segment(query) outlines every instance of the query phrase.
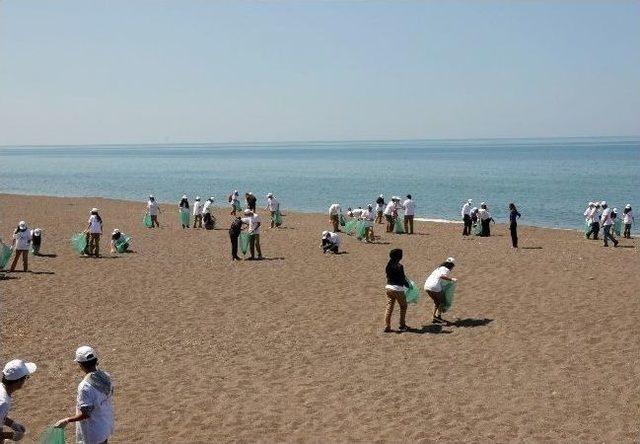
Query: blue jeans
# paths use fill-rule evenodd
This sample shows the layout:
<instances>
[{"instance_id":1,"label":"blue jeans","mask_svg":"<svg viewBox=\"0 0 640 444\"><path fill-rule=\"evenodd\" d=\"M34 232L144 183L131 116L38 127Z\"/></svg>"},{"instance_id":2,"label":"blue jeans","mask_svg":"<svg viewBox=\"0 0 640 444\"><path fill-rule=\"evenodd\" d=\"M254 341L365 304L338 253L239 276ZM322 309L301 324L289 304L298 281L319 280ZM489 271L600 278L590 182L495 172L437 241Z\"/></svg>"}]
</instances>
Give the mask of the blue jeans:
<instances>
[{"instance_id":1,"label":"blue jeans","mask_svg":"<svg viewBox=\"0 0 640 444\"><path fill-rule=\"evenodd\" d=\"M612 225L604 225L603 228L603 234L604 246L608 246L608 239L610 239L616 246L619 242L612 236L611 231Z\"/></svg>"}]
</instances>

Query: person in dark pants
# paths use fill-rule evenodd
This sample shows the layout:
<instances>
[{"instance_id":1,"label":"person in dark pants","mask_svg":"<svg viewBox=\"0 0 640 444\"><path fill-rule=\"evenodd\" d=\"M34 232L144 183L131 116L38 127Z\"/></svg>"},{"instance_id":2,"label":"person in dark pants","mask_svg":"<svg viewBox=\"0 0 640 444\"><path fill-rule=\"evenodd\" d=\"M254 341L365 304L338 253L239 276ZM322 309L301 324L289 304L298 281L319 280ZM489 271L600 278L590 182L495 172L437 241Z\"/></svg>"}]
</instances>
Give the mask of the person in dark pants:
<instances>
[{"instance_id":1,"label":"person in dark pants","mask_svg":"<svg viewBox=\"0 0 640 444\"><path fill-rule=\"evenodd\" d=\"M242 220L240 217L236 217L231 224L229 231L231 245L232 261L241 260L241 259L238 255L238 240L241 232L242 226Z\"/></svg>"},{"instance_id":2,"label":"person in dark pants","mask_svg":"<svg viewBox=\"0 0 640 444\"><path fill-rule=\"evenodd\" d=\"M617 247L618 242L613 236L611 232L613 224L612 211L607 205L606 201L602 201L601 204L602 212L600 221L603 228L603 235L604 247L608 247L608 240L610 240L614 243L614 247Z\"/></svg>"},{"instance_id":3,"label":"person in dark pants","mask_svg":"<svg viewBox=\"0 0 640 444\"><path fill-rule=\"evenodd\" d=\"M514 203L509 203L510 217L510 229L512 244L512 248L518 248L517 223L517 219L521 218L521 215L518 211Z\"/></svg>"},{"instance_id":4,"label":"person in dark pants","mask_svg":"<svg viewBox=\"0 0 640 444\"><path fill-rule=\"evenodd\" d=\"M482 202L480 208L478 212L478 218L480 222L482 227L480 237L490 237L490 222L495 222L492 217L489 211L485 202Z\"/></svg>"},{"instance_id":5,"label":"person in dark pants","mask_svg":"<svg viewBox=\"0 0 640 444\"><path fill-rule=\"evenodd\" d=\"M466 203L462 206L461 213L463 220L463 236L469 236L471 233L472 224L471 213L471 207L472 199L468 199Z\"/></svg>"},{"instance_id":6,"label":"person in dark pants","mask_svg":"<svg viewBox=\"0 0 640 444\"><path fill-rule=\"evenodd\" d=\"M245 197L247 204L247 208L253 212L257 211L256 210L256 204L257 198L251 193L253 192L247 192L245 196Z\"/></svg>"}]
</instances>

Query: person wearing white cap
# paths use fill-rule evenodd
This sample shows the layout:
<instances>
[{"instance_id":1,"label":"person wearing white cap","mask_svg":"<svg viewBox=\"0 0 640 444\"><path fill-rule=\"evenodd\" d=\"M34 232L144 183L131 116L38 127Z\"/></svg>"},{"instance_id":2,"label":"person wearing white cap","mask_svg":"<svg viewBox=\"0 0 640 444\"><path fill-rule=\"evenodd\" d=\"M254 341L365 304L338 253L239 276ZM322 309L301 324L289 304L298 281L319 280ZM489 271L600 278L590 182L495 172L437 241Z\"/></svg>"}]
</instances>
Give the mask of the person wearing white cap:
<instances>
[{"instance_id":1,"label":"person wearing white cap","mask_svg":"<svg viewBox=\"0 0 640 444\"><path fill-rule=\"evenodd\" d=\"M624 238L631 239L631 229L632 225L635 221L634 220L632 208L630 204L627 204L623 211L623 219L622 221L624 225L624 229L623 236Z\"/></svg>"},{"instance_id":2,"label":"person wearing white cap","mask_svg":"<svg viewBox=\"0 0 640 444\"><path fill-rule=\"evenodd\" d=\"M76 443L89 444L105 444L114 431L114 419L113 398L114 388L110 375L102 370L97 369L98 357L94 349L88 346L81 346L76 351L74 360L85 375L77 387L76 414L62 419L56 422L55 427L64 428L68 423L76 422Z\"/></svg>"},{"instance_id":3,"label":"person wearing white cap","mask_svg":"<svg viewBox=\"0 0 640 444\"><path fill-rule=\"evenodd\" d=\"M189 228L189 221L190 217L189 212L189 208L190 208L188 199L186 195L183 195L180 201L178 206L179 210L181 225L183 229Z\"/></svg>"},{"instance_id":4,"label":"person wearing white cap","mask_svg":"<svg viewBox=\"0 0 640 444\"><path fill-rule=\"evenodd\" d=\"M193 215L194 217L193 228L202 228L203 208L203 204L201 201L200 196L196 196L193 206Z\"/></svg>"},{"instance_id":5,"label":"person wearing white cap","mask_svg":"<svg viewBox=\"0 0 640 444\"><path fill-rule=\"evenodd\" d=\"M241 210L241 208L239 200L239 194L238 190L234 190L228 197L228 201L231 205L231 212L230 214L234 216L236 215L237 211Z\"/></svg>"},{"instance_id":6,"label":"person wearing white cap","mask_svg":"<svg viewBox=\"0 0 640 444\"><path fill-rule=\"evenodd\" d=\"M412 198L411 194L408 194L405 201L401 204L404 211L404 230L406 234L413 234L414 224L414 220L416 205Z\"/></svg>"},{"instance_id":7,"label":"person wearing white cap","mask_svg":"<svg viewBox=\"0 0 640 444\"><path fill-rule=\"evenodd\" d=\"M121 232L118 228L115 228L112 233L111 240L111 252L112 254L117 252L117 246L121 243L127 239ZM121 252L127 252L129 246L129 242L124 242L121 247Z\"/></svg>"},{"instance_id":8,"label":"person wearing white cap","mask_svg":"<svg viewBox=\"0 0 640 444\"><path fill-rule=\"evenodd\" d=\"M448 321L444 320L441 315L442 313L440 307L443 302L443 289L441 283L442 280L457 282L457 279L450 277L450 273L455 265L455 259L452 257L448 257L446 261L440 264L428 277L425 282L424 289L434 302L433 323L443 323L448 324Z\"/></svg>"},{"instance_id":9,"label":"person wearing white cap","mask_svg":"<svg viewBox=\"0 0 640 444\"><path fill-rule=\"evenodd\" d=\"M31 231L31 238L32 236L31 248L34 256L36 256L40 255L40 251L42 243L42 231L40 228L36 228L32 230Z\"/></svg>"},{"instance_id":10,"label":"person wearing white cap","mask_svg":"<svg viewBox=\"0 0 640 444\"><path fill-rule=\"evenodd\" d=\"M264 208L270 212L271 218L270 228L272 228L280 226L280 223L277 223L278 216L280 203L274 196L272 193L267 193L267 206Z\"/></svg>"},{"instance_id":11,"label":"person wearing white cap","mask_svg":"<svg viewBox=\"0 0 640 444\"><path fill-rule=\"evenodd\" d=\"M213 209L214 197L210 196L204 204L203 209L203 218L204 228L207 230L214 230L216 220L213 213Z\"/></svg>"},{"instance_id":12,"label":"person wearing white cap","mask_svg":"<svg viewBox=\"0 0 640 444\"><path fill-rule=\"evenodd\" d=\"M463 221L463 236L469 236L471 233L472 224L471 211L471 207L472 199L468 199L463 205L461 210L461 214Z\"/></svg>"},{"instance_id":13,"label":"person wearing white cap","mask_svg":"<svg viewBox=\"0 0 640 444\"><path fill-rule=\"evenodd\" d=\"M383 194L380 194L376 200L376 217L375 222L379 224L383 224L383 213L386 205Z\"/></svg>"},{"instance_id":14,"label":"person wearing white cap","mask_svg":"<svg viewBox=\"0 0 640 444\"><path fill-rule=\"evenodd\" d=\"M599 239L598 238L599 228L599 222L597 214L597 204L594 202L589 202L588 207L584 213L585 218L585 222L589 225L590 231L586 232L585 237L589 240L592 234L595 240Z\"/></svg>"},{"instance_id":15,"label":"person wearing white cap","mask_svg":"<svg viewBox=\"0 0 640 444\"><path fill-rule=\"evenodd\" d=\"M10 268L11 272L15 271L16 266L20 257L22 257L23 269L24 273L28 271L28 254L32 238L31 232L29 231L25 221L20 221L13 234L13 247L15 255Z\"/></svg>"},{"instance_id":16,"label":"person wearing white cap","mask_svg":"<svg viewBox=\"0 0 640 444\"><path fill-rule=\"evenodd\" d=\"M481 230L480 237L490 237L490 222L495 222L490 213L485 202L482 202L478 211L478 217L480 221L481 225Z\"/></svg>"},{"instance_id":17,"label":"person wearing white cap","mask_svg":"<svg viewBox=\"0 0 640 444\"><path fill-rule=\"evenodd\" d=\"M16 359L6 363L2 372L2 379L0 385L0 444L6 439L14 441L20 441L23 437L26 431L25 427L16 421L8 417L9 412L11 408L12 396L18 390L22 389L29 376L35 372L37 367L34 363ZM4 426L9 427L13 431L4 431Z\"/></svg>"},{"instance_id":18,"label":"person wearing white cap","mask_svg":"<svg viewBox=\"0 0 640 444\"><path fill-rule=\"evenodd\" d=\"M90 216L88 220L88 226L86 232L88 234L87 249L87 253L89 256L100 257L99 251L99 247L100 239L102 233L103 227L103 221L99 214L98 208L92 208L90 212Z\"/></svg>"},{"instance_id":19,"label":"person wearing white cap","mask_svg":"<svg viewBox=\"0 0 640 444\"><path fill-rule=\"evenodd\" d=\"M387 233L393 232L395 221L397 217L397 213L399 206L399 200L396 196L392 196L391 200L387 204L383 212L387 223L386 230Z\"/></svg>"},{"instance_id":20,"label":"person wearing white cap","mask_svg":"<svg viewBox=\"0 0 640 444\"><path fill-rule=\"evenodd\" d=\"M248 232L250 236L249 243L250 257L246 260L256 260L255 254L257 252L258 257L256 258L259 260L263 259L262 253L261 253L260 236L261 219L259 215L248 209L247 208L244 212L245 217L241 219L243 224L248 226Z\"/></svg>"},{"instance_id":21,"label":"person wearing white cap","mask_svg":"<svg viewBox=\"0 0 640 444\"><path fill-rule=\"evenodd\" d=\"M603 211L601 215L600 222L603 228L603 235L604 247L608 247L608 240L610 240L614 243L614 247L617 247L618 242L613 236L611 232L613 223L612 212L608 206L606 201L602 201L601 204Z\"/></svg>"},{"instance_id":22,"label":"person wearing white cap","mask_svg":"<svg viewBox=\"0 0 640 444\"><path fill-rule=\"evenodd\" d=\"M161 211L160 207L153 195L150 195L147 204L147 211L150 216L151 220L151 224L150 228L154 228L155 226L160 227L158 220L158 215Z\"/></svg>"},{"instance_id":23,"label":"person wearing white cap","mask_svg":"<svg viewBox=\"0 0 640 444\"><path fill-rule=\"evenodd\" d=\"M331 223L333 228L333 232L340 232L339 225L340 227L340 219L341 207L339 203L333 203L329 208L330 223Z\"/></svg>"},{"instance_id":24,"label":"person wearing white cap","mask_svg":"<svg viewBox=\"0 0 640 444\"><path fill-rule=\"evenodd\" d=\"M245 194L245 198L247 205L247 209L248 209L254 212L256 211L256 205L257 199L253 194L252 192L248 192Z\"/></svg>"},{"instance_id":25,"label":"person wearing white cap","mask_svg":"<svg viewBox=\"0 0 640 444\"><path fill-rule=\"evenodd\" d=\"M322 232L321 243L320 247L321 247L324 253L329 253L339 254L339 247L341 242L340 237L337 233L326 230Z\"/></svg>"},{"instance_id":26,"label":"person wearing white cap","mask_svg":"<svg viewBox=\"0 0 640 444\"><path fill-rule=\"evenodd\" d=\"M364 212L361 217L364 222L365 226L365 242L370 243L374 241L374 223L376 216L375 212L371 204L369 204Z\"/></svg>"}]
</instances>

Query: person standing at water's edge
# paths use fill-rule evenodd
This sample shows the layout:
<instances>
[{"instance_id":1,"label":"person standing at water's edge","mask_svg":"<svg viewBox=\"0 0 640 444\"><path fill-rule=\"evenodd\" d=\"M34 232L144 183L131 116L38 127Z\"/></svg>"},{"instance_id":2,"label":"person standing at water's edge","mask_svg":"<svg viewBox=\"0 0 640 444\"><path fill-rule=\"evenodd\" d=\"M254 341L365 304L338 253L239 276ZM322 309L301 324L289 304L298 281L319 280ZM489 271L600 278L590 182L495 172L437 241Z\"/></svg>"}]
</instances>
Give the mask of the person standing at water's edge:
<instances>
[{"instance_id":1,"label":"person standing at water's edge","mask_svg":"<svg viewBox=\"0 0 640 444\"><path fill-rule=\"evenodd\" d=\"M403 251L400 249L392 249L389 254L389 260L385 270L386 274L387 284L385 288L387 303L385 314L385 324L384 333L392 332L391 325L391 319L395 303L397 302L400 308L399 330L402 332L410 329L406 324L406 319L407 305L405 291L411 286L404 272L404 268L400 262L403 256Z\"/></svg>"},{"instance_id":2,"label":"person standing at water's edge","mask_svg":"<svg viewBox=\"0 0 640 444\"><path fill-rule=\"evenodd\" d=\"M414 223L414 219L416 207L415 203L412 199L411 194L407 194L407 199L403 202L402 206L404 211L404 229L406 234L413 234L414 230L413 231Z\"/></svg>"},{"instance_id":3,"label":"person standing at water's edge","mask_svg":"<svg viewBox=\"0 0 640 444\"><path fill-rule=\"evenodd\" d=\"M15 359L6 364L2 372L2 378L0 386L0 443L3 443L6 439L14 441L20 441L24 436L26 429L23 425L8 417L11 408L12 398L14 393L22 388L31 375L38 369L34 363ZM13 430L4 432L4 426L8 427Z\"/></svg>"},{"instance_id":4,"label":"person standing at water's edge","mask_svg":"<svg viewBox=\"0 0 640 444\"><path fill-rule=\"evenodd\" d=\"M518 248L517 224L517 220L522 216L518 211L514 203L510 203L509 205L510 217L510 231L512 243L512 248Z\"/></svg>"},{"instance_id":5,"label":"person standing at water's edge","mask_svg":"<svg viewBox=\"0 0 640 444\"><path fill-rule=\"evenodd\" d=\"M471 233L472 224L471 211L471 207L472 199L468 199L466 203L462 207L461 211L461 215L463 220L463 236L469 236Z\"/></svg>"},{"instance_id":6,"label":"person standing at water's edge","mask_svg":"<svg viewBox=\"0 0 640 444\"><path fill-rule=\"evenodd\" d=\"M248 209L244 211L245 218L242 218L242 223L248 225L248 232L250 236L249 241L250 257L246 260L252 260L256 259L255 254L257 251L258 259L263 259L262 253L261 253L260 236L261 219L259 215L255 213Z\"/></svg>"},{"instance_id":7,"label":"person standing at water's edge","mask_svg":"<svg viewBox=\"0 0 640 444\"><path fill-rule=\"evenodd\" d=\"M627 239L631 239L631 229L632 225L635 221L634 220L632 208L628 203L623 211L623 219L622 221L624 225L624 231L623 236Z\"/></svg>"},{"instance_id":8,"label":"person standing at water's edge","mask_svg":"<svg viewBox=\"0 0 640 444\"><path fill-rule=\"evenodd\" d=\"M193 213L194 219L193 224L193 228L202 228L203 210L203 204L199 196L196 196L193 206Z\"/></svg>"},{"instance_id":9,"label":"person standing at water's edge","mask_svg":"<svg viewBox=\"0 0 640 444\"><path fill-rule=\"evenodd\" d=\"M603 228L603 235L604 247L608 247L608 240L610 240L614 243L614 247L617 247L618 242L613 236L611 232L613 221L611 214L611 210L608 206L606 201L602 201L601 206L603 209L600 221Z\"/></svg>"},{"instance_id":10,"label":"person standing at water's edge","mask_svg":"<svg viewBox=\"0 0 640 444\"><path fill-rule=\"evenodd\" d=\"M257 199L253 194L252 192L247 192L245 195L245 199L247 204L247 208L253 212L257 211L256 210L256 205Z\"/></svg>"},{"instance_id":11,"label":"person standing at water's edge","mask_svg":"<svg viewBox=\"0 0 640 444\"><path fill-rule=\"evenodd\" d=\"M589 225L589 231L584 235L588 240L592 234L594 236L594 240L598 240L599 224L597 212L597 205L593 202L589 202L588 206L584 213L585 218L585 222Z\"/></svg>"},{"instance_id":12,"label":"person standing at water's edge","mask_svg":"<svg viewBox=\"0 0 640 444\"><path fill-rule=\"evenodd\" d=\"M100 242L100 238L103 230L103 221L99 214L98 208L92 208L90 212L90 216L88 222L88 226L87 231L89 235L88 250L88 256L100 257L99 246Z\"/></svg>"},{"instance_id":13,"label":"person standing at water's edge","mask_svg":"<svg viewBox=\"0 0 640 444\"><path fill-rule=\"evenodd\" d=\"M274 228L280 225L276 220L279 213L279 202L272 193L267 193L267 203L266 208L270 213L271 219L270 228Z\"/></svg>"},{"instance_id":14,"label":"person standing at water's edge","mask_svg":"<svg viewBox=\"0 0 640 444\"><path fill-rule=\"evenodd\" d=\"M339 203L333 203L329 208L329 212L330 222L332 226L334 232L340 232L339 225L340 227L340 216L341 208Z\"/></svg>"},{"instance_id":15,"label":"person standing at water's edge","mask_svg":"<svg viewBox=\"0 0 640 444\"><path fill-rule=\"evenodd\" d=\"M181 222L182 229L189 228L189 221L190 217L189 212L189 208L190 208L187 196L183 195L178 205Z\"/></svg>"},{"instance_id":16,"label":"person standing at water's edge","mask_svg":"<svg viewBox=\"0 0 640 444\"><path fill-rule=\"evenodd\" d=\"M433 323L449 323L442 318L441 306L444 301L444 294L441 282L442 280L446 280L455 282L458 280L449 276L451 271L455 267L455 262L454 258L450 257L431 273L425 282L424 288L427 293L434 302Z\"/></svg>"},{"instance_id":17,"label":"person standing at water's edge","mask_svg":"<svg viewBox=\"0 0 640 444\"><path fill-rule=\"evenodd\" d=\"M480 208L478 212L478 217L480 221L481 225L481 232L480 236L485 237L490 237L490 222L495 222L492 217L488 210L486 203L482 201Z\"/></svg>"},{"instance_id":18,"label":"person standing at water's edge","mask_svg":"<svg viewBox=\"0 0 640 444\"><path fill-rule=\"evenodd\" d=\"M20 221L13 234L13 247L15 254L10 269L11 272L15 271L16 266L20 257L22 257L23 269L24 273L28 271L28 256L30 245L32 238L31 232L29 230L25 221Z\"/></svg>"},{"instance_id":19,"label":"person standing at water's edge","mask_svg":"<svg viewBox=\"0 0 640 444\"><path fill-rule=\"evenodd\" d=\"M150 216L151 220L151 228L160 227L158 220L158 215L161 211L159 205L155 199L154 195L150 195L147 204L147 211Z\"/></svg>"},{"instance_id":20,"label":"person standing at water's edge","mask_svg":"<svg viewBox=\"0 0 640 444\"><path fill-rule=\"evenodd\" d=\"M376 217L375 222L379 224L383 224L383 214L385 207L384 195L380 194L378 198L376 200Z\"/></svg>"}]
</instances>

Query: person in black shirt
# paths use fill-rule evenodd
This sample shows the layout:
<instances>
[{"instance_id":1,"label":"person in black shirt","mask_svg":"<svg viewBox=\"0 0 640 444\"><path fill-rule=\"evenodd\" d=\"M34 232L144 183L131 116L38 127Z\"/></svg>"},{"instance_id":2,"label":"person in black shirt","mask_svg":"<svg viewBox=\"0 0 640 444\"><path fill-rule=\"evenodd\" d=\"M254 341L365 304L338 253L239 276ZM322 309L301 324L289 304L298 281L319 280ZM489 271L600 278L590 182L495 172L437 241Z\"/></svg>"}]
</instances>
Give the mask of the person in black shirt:
<instances>
[{"instance_id":1,"label":"person in black shirt","mask_svg":"<svg viewBox=\"0 0 640 444\"><path fill-rule=\"evenodd\" d=\"M238 240L241 232L242 226L242 221L240 217L236 217L231 224L229 231L231 245L232 261L241 260L241 259L238 255Z\"/></svg>"},{"instance_id":2,"label":"person in black shirt","mask_svg":"<svg viewBox=\"0 0 640 444\"><path fill-rule=\"evenodd\" d=\"M510 230L512 242L512 248L518 248L517 224L517 219L521 217L521 214L518 212L514 203L509 203L510 217Z\"/></svg>"},{"instance_id":3,"label":"person in black shirt","mask_svg":"<svg viewBox=\"0 0 640 444\"><path fill-rule=\"evenodd\" d=\"M410 285L405 275L403 267L400 263L404 252L400 249L392 249L389 254L390 258L386 268L387 284L385 288L386 290L387 304L385 316L385 327L384 332L392 332L390 322L395 303L397 302L400 307L400 318L399 329L401 332L409 329L405 321L407 306L405 291Z\"/></svg>"},{"instance_id":4,"label":"person in black shirt","mask_svg":"<svg viewBox=\"0 0 640 444\"><path fill-rule=\"evenodd\" d=\"M381 194L376 200L376 217L375 222L379 224L383 224L383 212L386 204L384 200L384 196Z\"/></svg>"},{"instance_id":5,"label":"person in black shirt","mask_svg":"<svg viewBox=\"0 0 640 444\"><path fill-rule=\"evenodd\" d=\"M249 192L245 194L245 197L247 204L248 209L254 212L256 211L256 202L257 200L255 196L250 192Z\"/></svg>"}]
</instances>

